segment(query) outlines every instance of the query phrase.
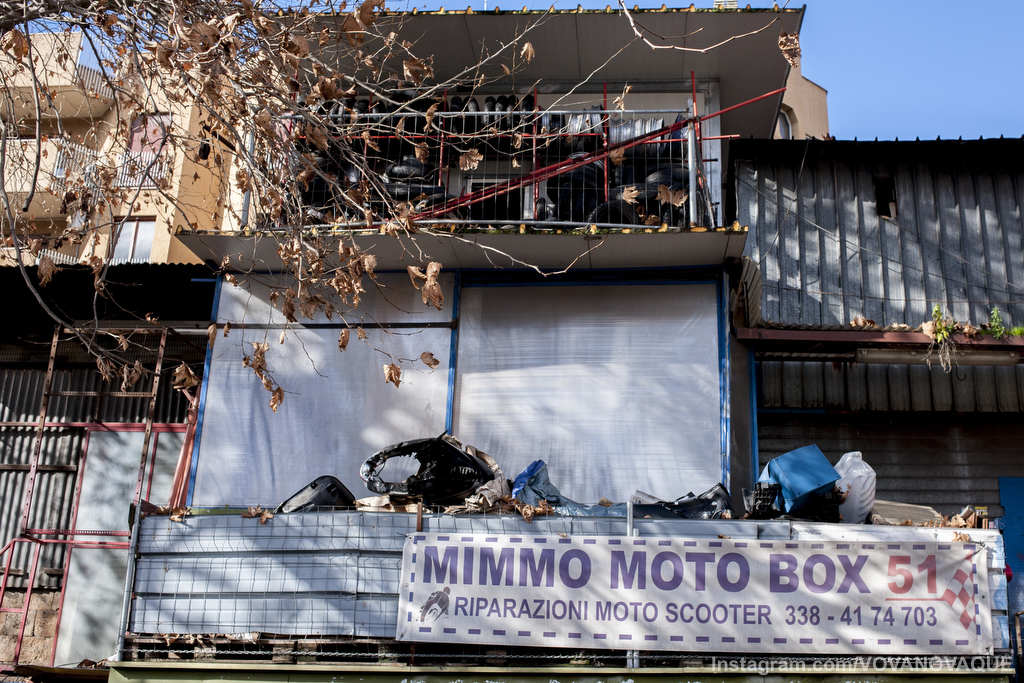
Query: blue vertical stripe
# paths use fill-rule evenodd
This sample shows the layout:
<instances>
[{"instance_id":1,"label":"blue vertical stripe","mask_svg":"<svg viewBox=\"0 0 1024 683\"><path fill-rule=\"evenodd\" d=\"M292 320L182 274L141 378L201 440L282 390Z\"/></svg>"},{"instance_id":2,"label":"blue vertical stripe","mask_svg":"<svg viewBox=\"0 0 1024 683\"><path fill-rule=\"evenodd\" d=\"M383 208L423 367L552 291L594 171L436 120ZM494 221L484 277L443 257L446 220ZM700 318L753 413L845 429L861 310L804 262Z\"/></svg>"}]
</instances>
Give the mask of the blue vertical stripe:
<instances>
[{"instance_id":1,"label":"blue vertical stripe","mask_svg":"<svg viewBox=\"0 0 1024 683\"><path fill-rule=\"evenodd\" d=\"M726 490L730 488L730 426L729 357L729 337L727 325L728 313L728 275L723 271L717 284L718 312L717 310L718 327L720 412L721 481Z\"/></svg>"},{"instance_id":2,"label":"blue vertical stripe","mask_svg":"<svg viewBox=\"0 0 1024 683\"><path fill-rule=\"evenodd\" d=\"M203 378L199 404L197 411L197 419L188 488L187 501L188 506L192 506L197 474L201 439L208 388L210 384L210 374L212 362L213 344L208 343L204 364ZM223 276L217 276L211 318L213 322L217 323L223 280Z\"/></svg>"},{"instance_id":3,"label":"blue vertical stripe","mask_svg":"<svg viewBox=\"0 0 1024 683\"><path fill-rule=\"evenodd\" d=\"M453 287L452 326L450 340L450 346L446 412L445 431L451 435L453 429L456 369L457 360L459 317L459 310L461 294L461 272L456 270Z\"/></svg>"}]
</instances>

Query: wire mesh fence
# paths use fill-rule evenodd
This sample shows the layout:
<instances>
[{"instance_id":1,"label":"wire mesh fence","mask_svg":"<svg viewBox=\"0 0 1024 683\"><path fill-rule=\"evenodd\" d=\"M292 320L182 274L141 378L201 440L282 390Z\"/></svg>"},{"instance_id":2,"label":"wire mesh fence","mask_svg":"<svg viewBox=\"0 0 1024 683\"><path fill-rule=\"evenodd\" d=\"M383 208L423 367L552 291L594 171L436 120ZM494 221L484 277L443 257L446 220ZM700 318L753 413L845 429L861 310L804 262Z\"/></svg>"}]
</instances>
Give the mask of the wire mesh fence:
<instances>
[{"instance_id":1,"label":"wire mesh fence","mask_svg":"<svg viewBox=\"0 0 1024 683\"><path fill-rule=\"evenodd\" d=\"M515 514L444 515L404 513L330 509L279 515L264 520L241 515L239 509L226 509L173 521L164 516L145 517L138 533L136 570L123 656L138 659L272 659L276 661L354 661L530 665L547 663L648 666L685 666L706 662L709 655L686 652L657 652L402 642L395 640L403 549L407 535L420 532L447 534L520 534L577 537L621 535L698 538L821 539L823 525L788 521L653 519L622 517L536 517L529 523ZM856 530L863 537L877 538L913 535L915 539L950 537L954 530L897 527L865 528ZM996 531L983 533L991 547L989 563L998 567L1003 560L1001 538ZM1006 648L1006 614L995 610L992 624Z\"/></svg>"},{"instance_id":2,"label":"wire mesh fence","mask_svg":"<svg viewBox=\"0 0 1024 683\"><path fill-rule=\"evenodd\" d=\"M532 98L499 97L452 99L439 111L386 111L366 100L327 104L326 118L340 124L355 117L368 122L362 140L345 147L328 147L301 140L292 163L296 175L307 169L301 200L307 211L328 225L365 224L368 214L386 215L386 207L409 201L419 224L442 224L454 229L476 226L527 226L540 230L565 230L587 225L611 228L682 228L717 225L718 217L699 151L691 159L687 144L687 111L662 109L634 110L540 110L532 108ZM359 158L344 158L354 147L360 150Z\"/></svg>"}]
</instances>

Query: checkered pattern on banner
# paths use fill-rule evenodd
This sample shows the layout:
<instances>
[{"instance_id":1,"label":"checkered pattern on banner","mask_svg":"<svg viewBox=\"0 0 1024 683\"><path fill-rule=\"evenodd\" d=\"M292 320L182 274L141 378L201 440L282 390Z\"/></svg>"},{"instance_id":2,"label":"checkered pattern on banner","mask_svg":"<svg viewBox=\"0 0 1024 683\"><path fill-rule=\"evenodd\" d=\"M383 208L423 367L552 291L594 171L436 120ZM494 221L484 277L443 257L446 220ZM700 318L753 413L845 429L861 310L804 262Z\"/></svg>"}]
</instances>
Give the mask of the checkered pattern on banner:
<instances>
[{"instance_id":1,"label":"checkered pattern on banner","mask_svg":"<svg viewBox=\"0 0 1024 683\"><path fill-rule=\"evenodd\" d=\"M941 600L947 603L954 612L959 612L959 620L965 629L969 629L971 625L975 620L976 608L975 599L976 585L971 575L962 569L957 569L942 595Z\"/></svg>"}]
</instances>

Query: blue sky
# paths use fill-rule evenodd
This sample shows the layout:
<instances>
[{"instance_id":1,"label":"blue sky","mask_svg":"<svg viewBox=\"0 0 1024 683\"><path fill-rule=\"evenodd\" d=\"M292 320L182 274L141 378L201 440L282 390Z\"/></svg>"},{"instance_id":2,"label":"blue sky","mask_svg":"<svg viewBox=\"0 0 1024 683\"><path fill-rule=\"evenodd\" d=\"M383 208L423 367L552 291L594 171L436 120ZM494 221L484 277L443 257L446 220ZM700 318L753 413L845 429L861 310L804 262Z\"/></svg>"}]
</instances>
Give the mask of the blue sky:
<instances>
[{"instance_id":1,"label":"blue sky","mask_svg":"<svg viewBox=\"0 0 1024 683\"><path fill-rule=\"evenodd\" d=\"M987 0L977 3L947 0L808 0L802 33L803 74L829 90L830 132L839 139L945 138L1010 137L1024 136L1024 59L1020 54L1024 41L1024 0ZM484 0L390 0L388 5L394 9L483 7ZM487 0L488 8L548 7L552 0ZM553 0L557 8L616 6L616 0ZM740 0L740 6L769 7L772 0ZM660 6L660 0L628 0L642 6ZM698 0L697 6L711 6L711 0Z\"/></svg>"},{"instance_id":2,"label":"blue sky","mask_svg":"<svg viewBox=\"0 0 1024 683\"><path fill-rule=\"evenodd\" d=\"M1024 59L1020 56L1024 38L1024 3L1019 0L988 0L978 3L954 2L946 0L808 0L801 37L803 74L829 90L830 132L837 138L923 139L1017 136L1024 134Z\"/></svg>"}]
</instances>

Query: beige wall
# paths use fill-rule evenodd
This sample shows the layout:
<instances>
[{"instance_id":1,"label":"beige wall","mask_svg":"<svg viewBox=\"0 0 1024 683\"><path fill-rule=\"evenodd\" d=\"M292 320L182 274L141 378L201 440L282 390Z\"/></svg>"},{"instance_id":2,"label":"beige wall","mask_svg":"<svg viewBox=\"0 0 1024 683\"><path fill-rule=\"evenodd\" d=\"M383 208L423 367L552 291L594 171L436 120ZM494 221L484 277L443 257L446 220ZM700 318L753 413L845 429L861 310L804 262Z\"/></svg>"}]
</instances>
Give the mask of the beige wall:
<instances>
[{"instance_id":1,"label":"beige wall","mask_svg":"<svg viewBox=\"0 0 1024 683\"><path fill-rule=\"evenodd\" d=\"M787 89L784 95L781 110L788 116L791 126L791 138L799 140L811 137L824 140L829 134L827 98L827 90L802 75L800 67L796 66L791 69L786 85ZM777 126L775 137L780 137Z\"/></svg>"},{"instance_id":2,"label":"beige wall","mask_svg":"<svg viewBox=\"0 0 1024 683\"><path fill-rule=\"evenodd\" d=\"M223 189L213 155L205 162L196 158L201 125L195 107L174 104L157 91L146 113L170 113L173 136L180 146L165 151L170 169L168 183L161 188L118 187L96 223L105 224L127 217L155 220L156 226L150 262L192 263L201 260L173 236L174 230L189 226L207 229L218 228L223 220ZM55 38L47 33L32 36L33 48L47 66L48 85L60 87L64 96L56 99L56 111L44 112L40 118L41 134L49 138L42 145L39 180L29 211L19 216L36 226L51 226L43 234L59 235L66 225L67 216L61 212L65 188L54 176L58 149L56 141L58 116L64 134L70 141L93 151L100 166L116 174L122 167L126 140L115 135L118 129L117 108L111 106L113 100L86 93L73 77L81 38L76 34ZM34 107L25 106L18 109L20 134L32 140L30 144L14 141L10 148L4 183L16 207L20 209L36 163ZM94 244L80 250L84 260L94 253L105 254L110 231L104 228ZM30 81L22 89L17 86L26 77L24 72L13 79L17 96L29 104L32 100ZM0 69L9 76L16 76L18 67L6 53L0 53ZM72 59L60 61L63 68L50 71L59 40ZM13 248L0 246L0 264L9 261ZM120 123L122 132L128 129L130 120Z\"/></svg>"}]
</instances>

